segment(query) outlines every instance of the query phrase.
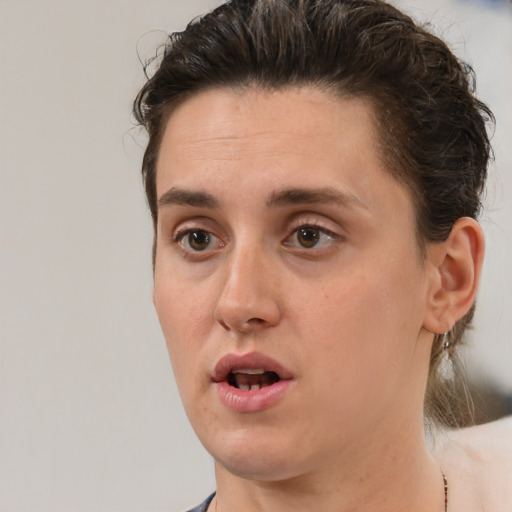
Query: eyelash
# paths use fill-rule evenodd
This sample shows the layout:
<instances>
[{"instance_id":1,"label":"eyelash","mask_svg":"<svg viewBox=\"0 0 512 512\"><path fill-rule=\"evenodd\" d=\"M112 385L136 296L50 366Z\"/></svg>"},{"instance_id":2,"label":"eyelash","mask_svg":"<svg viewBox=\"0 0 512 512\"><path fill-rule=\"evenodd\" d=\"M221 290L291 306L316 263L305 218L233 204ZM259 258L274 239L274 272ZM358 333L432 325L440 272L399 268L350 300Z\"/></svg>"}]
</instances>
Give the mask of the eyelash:
<instances>
[{"instance_id":1,"label":"eyelash","mask_svg":"<svg viewBox=\"0 0 512 512\"><path fill-rule=\"evenodd\" d=\"M326 235L331 238L333 242L341 239L340 235L317 223L313 222L308 223L300 223L293 229L291 233L286 239L287 240L291 238L295 235L301 230L306 229L318 230L322 234ZM308 250L307 248L303 247L303 249ZM313 248L317 247L315 245Z\"/></svg>"},{"instance_id":2,"label":"eyelash","mask_svg":"<svg viewBox=\"0 0 512 512\"><path fill-rule=\"evenodd\" d=\"M204 233L211 237L212 236L220 240L216 235L206 229L197 227L192 227L190 228L186 228L178 231L173 235L172 240L174 244L181 246L183 241L188 234L201 232ZM192 251L183 247L181 248L188 253L200 253L203 251Z\"/></svg>"},{"instance_id":3,"label":"eyelash","mask_svg":"<svg viewBox=\"0 0 512 512\"><path fill-rule=\"evenodd\" d=\"M202 231L208 232L209 231L199 228L184 228L186 229L179 230L175 233L173 235L172 239L173 243L180 243L181 240L187 235L193 232Z\"/></svg>"},{"instance_id":4,"label":"eyelash","mask_svg":"<svg viewBox=\"0 0 512 512\"><path fill-rule=\"evenodd\" d=\"M205 247L204 251L198 250L193 250L183 247L183 241L188 234L201 232L220 240L217 236L207 229L196 227L189 228L185 228L176 232L172 237L172 241L175 245L179 245L182 250L187 256L198 255L209 250ZM309 229L316 230L332 239L333 242L340 240L342 236L334 232L315 222L310 222L308 223L301 223L296 225L288 236L284 240L283 244L293 248L292 244L287 244L286 241L292 239L301 230L305 230ZM308 252L314 250L317 244L316 244L310 248L302 247L303 250ZM221 243L221 247L226 244ZM300 247L296 247L297 249L301 249ZM316 248L320 249L321 247Z\"/></svg>"}]
</instances>

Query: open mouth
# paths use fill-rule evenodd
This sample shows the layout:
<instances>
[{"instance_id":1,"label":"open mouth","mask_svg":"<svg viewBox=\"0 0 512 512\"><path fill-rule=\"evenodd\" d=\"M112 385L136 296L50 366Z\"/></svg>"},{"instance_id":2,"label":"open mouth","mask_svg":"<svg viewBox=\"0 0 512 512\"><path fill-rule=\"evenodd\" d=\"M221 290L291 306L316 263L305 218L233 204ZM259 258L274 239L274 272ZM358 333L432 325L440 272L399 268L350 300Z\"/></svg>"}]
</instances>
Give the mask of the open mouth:
<instances>
[{"instance_id":1,"label":"open mouth","mask_svg":"<svg viewBox=\"0 0 512 512\"><path fill-rule=\"evenodd\" d=\"M270 386L281 380L278 374L273 371L267 371L262 368L257 369L239 369L230 371L227 376L227 382L229 385L238 389L247 391L258 390L264 387Z\"/></svg>"},{"instance_id":2,"label":"open mouth","mask_svg":"<svg viewBox=\"0 0 512 512\"><path fill-rule=\"evenodd\" d=\"M264 354L253 352L243 354L230 353L223 356L211 371L211 377L221 403L228 409L237 413L251 413L269 409L283 398L291 387L294 376L291 371L274 359Z\"/></svg>"},{"instance_id":3,"label":"open mouth","mask_svg":"<svg viewBox=\"0 0 512 512\"><path fill-rule=\"evenodd\" d=\"M228 354L220 359L212 372L212 380L218 383L225 382L229 387L247 391L269 387L283 380L291 380L293 376L291 372L272 358L262 354L253 352L244 355Z\"/></svg>"}]
</instances>

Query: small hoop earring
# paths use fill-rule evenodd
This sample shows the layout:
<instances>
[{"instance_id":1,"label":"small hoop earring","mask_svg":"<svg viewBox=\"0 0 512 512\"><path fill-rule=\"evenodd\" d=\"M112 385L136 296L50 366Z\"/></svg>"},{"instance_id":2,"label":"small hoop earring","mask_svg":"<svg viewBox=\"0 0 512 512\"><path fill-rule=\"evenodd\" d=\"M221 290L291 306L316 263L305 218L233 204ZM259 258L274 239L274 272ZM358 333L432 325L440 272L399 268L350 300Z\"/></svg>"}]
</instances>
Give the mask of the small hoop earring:
<instances>
[{"instance_id":1,"label":"small hoop earring","mask_svg":"<svg viewBox=\"0 0 512 512\"><path fill-rule=\"evenodd\" d=\"M442 345L442 349L446 351L447 350L449 349L451 342L450 344L449 336L449 332L445 332L443 336Z\"/></svg>"}]
</instances>

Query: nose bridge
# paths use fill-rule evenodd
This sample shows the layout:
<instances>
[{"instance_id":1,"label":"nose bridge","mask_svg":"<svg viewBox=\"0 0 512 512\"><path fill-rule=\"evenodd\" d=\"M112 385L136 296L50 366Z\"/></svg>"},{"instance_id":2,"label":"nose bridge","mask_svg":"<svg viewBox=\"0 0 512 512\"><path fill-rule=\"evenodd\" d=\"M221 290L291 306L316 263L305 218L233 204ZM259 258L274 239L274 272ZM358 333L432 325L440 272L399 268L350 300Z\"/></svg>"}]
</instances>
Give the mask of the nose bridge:
<instances>
[{"instance_id":1,"label":"nose bridge","mask_svg":"<svg viewBox=\"0 0 512 512\"><path fill-rule=\"evenodd\" d=\"M245 240L240 242L233 250L227 259L222 277L222 282L216 307L215 316L217 320L223 327L242 331L274 325L279 321L280 315L277 292L277 277L278 273L272 255L263 242Z\"/></svg>"}]
</instances>

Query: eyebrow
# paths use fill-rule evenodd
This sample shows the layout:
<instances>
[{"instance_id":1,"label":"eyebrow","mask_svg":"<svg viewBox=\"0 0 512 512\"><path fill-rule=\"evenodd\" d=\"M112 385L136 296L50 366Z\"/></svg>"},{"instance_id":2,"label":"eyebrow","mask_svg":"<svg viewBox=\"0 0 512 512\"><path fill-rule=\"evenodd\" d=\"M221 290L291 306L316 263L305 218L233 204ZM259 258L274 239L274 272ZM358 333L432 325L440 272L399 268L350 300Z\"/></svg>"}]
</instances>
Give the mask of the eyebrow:
<instances>
[{"instance_id":1,"label":"eyebrow","mask_svg":"<svg viewBox=\"0 0 512 512\"><path fill-rule=\"evenodd\" d=\"M343 192L331 187L317 188L306 188L299 187L295 188L290 188L279 191L272 192L266 203L267 207L271 208L280 207L298 204L314 204L319 203L336 204L345 206L355 205L365 209L367 208L361 200L351 193ZM221 205L219 200L210 193L173 187L164 193L158 201L159 208L173 205L177 205L215 209L220 209Z\"/></svg>"},{"instance_id":2,"label":"eyebrow","mask_svg":"<svg viewBox=\"0 0 512 512\"><path fill-rule=\"evenodd\" d=\"M220 202L212 195L206 192L183 189L173 187L163 194L158 201L159 208L172 205L179 205L208 208L213 209L220 209Z\"/></svg>"},{"instance_id":3,"label":"eyebrow","mask_svg":"<svg viewBox=\"0 0 512 512\"><path fill-rule=\"evenodd\" d=\"M366 205L356 196L348 192L343 192L337 189L329 187L319 188L304 188L303 187L286 189L281 191L273 192L267 202L267 207L277 207L298 204L305 204L326 203L335 204L343 206L350 206L352 205L367 209Z\"/></svg>"}]
</instances>

